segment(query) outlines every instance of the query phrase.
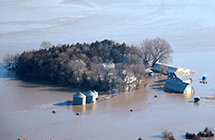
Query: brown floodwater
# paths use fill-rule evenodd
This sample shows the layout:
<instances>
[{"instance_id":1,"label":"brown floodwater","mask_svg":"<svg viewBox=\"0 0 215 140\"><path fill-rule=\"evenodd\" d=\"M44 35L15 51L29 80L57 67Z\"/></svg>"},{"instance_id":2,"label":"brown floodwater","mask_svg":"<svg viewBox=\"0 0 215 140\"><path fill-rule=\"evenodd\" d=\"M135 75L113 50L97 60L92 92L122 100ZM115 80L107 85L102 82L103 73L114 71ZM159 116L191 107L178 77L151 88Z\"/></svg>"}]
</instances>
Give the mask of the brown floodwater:
<instances>
[{"instance_id":1,"label":"brown floodwater","mask_svg":"<svg viewBox=\"0 0 215 140\"><path fill-rule=\"evenodd\" d=\"M52 0L48 1L36 0L27 1L23 0L6 1L0 0L0 53L0 140L11 140L26 137L32 140L47 140L51 139L56 140L70 139L77 140L114 140L118 139L135 140L141 137L145 140L158 140L162 139L161 131L166 130L171 131L177 140L184 139L185 132L196 133L203 130L206 126L215 130L215 102L214 98L202 98L199 103L193 103L193 97L201 97L214 96L215 84L215 66L214 62L215 58L215 9L214 11L215 3L213 0L189 0L185 1L159 0L143 0L139 1L121 0L114 1L110 0L105 1L105 3L98 0L81 0L77 1L67 0ZM98 96L103 101L83 106L66 106L62 103L72 99L74 94L80 91L85 92L81 89L72 89L49 84L40 81L21 79L12 72L3 68L2 59L8 53L20 53L24 51L34 50L38 50L42 41L50 41L56 44L84 42L90 43L98 40L111 39L121 43L124 42L130 45L139 45L143 39L149 39L158 37L163 38L168 41L175 52L173 56L173 61L172 65L191 69L195 73L190 75L194 80L193 84L196 90L195 94L172 94L164 92L161 87L150 86L157 83L165 77L155 76L151 77L148 88L142 88L128 92L124 92L114 97L103 95ZM208 79L208 84L200 84L199 81L204 73ZM80 111L79 117L75 114ZM55 110L56 114L51 113ZM158 98L154 97L156 94Z\"/></svg>"},{"instance_id":2,"label":"brown floodwater","mask_svg":"<svg viewBox=\"0 0 215 140\"><path fill-rule=\"evenodd\" d=\"M39 139L43 140L50 139L86 139L97 140L101 139L105 140L114 139L137 139L141 137L145 139L162 139L162 131L167 129L172 132L176 139L184 139L184 135L187 131L196 133L203 130L206 126L215 130L214 126L215 122L215 100L201 99L199 103L193 103L193 97L206 97L214 94L212 90L214 87L214 72L208 64L203 61L198 60L200 54L175 54L174 63L179 65L179 61L184 67L189 68L196 73L190 75L194 80L193 84L196 90L196 94L172 94L164 92L160 86L152 86L167 78L160 76L153 76L148 80L149 86L138 90L133 90L129 92L124 92L113 97L106 95L98 96L103 101L93 104L89 104L82 106L72 106L56 105L72 99L72 97L78 90L69 89L65 87L57 87L53 85L49 85L32 81L28 82L18 79L12 72L1 69L1 76L0 80L1 86L1 100L0 104L1 108L0 113L1 132L0 139L16 139L25 136L30 139ZM202 75L204 71L208 76L208 85L198 83ZM191 60L193 64L184 60L182 64L181 57ZM215 57L209 52L206 58ZM209 66L207 69L203 70L204 65ZM54 109L57 113L55 114L51 113ZM75 115L80 111L80 116ZM133 108L133 112L129 111ZM154 95L158 96L156 99ZM201 66L195 65L200 64Z\"/></svg>"}]
</instances>

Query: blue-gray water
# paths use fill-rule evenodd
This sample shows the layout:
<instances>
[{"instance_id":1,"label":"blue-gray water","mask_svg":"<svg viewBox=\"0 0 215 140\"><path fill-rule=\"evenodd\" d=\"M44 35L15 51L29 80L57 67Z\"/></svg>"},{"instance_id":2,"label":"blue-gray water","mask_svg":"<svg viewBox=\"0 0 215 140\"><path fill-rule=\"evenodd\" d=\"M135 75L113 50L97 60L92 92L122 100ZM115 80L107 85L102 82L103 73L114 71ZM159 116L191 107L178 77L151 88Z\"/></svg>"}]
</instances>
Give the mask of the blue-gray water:
<instances>
[{"instance_id":1,"label":"blue-gray water","mask_svg":"<svg viewBox=\"0 0 215 140\"><path fill-rule=\"evenodd\" d=\"M196 90L196 95L174 95L163 92L159 90L148 88L121 94L120 95L95 105L88 105L84 107L76 107L54 106L53 104L72 99L72 95L78 92L72 90L39 83L21 81L15 77L14 73L6 71L1 64L0 69L0 139L8 140L15 139L26 136L32 140L37 139L83 139L97 140L104 139L137 139L141 137L145 139L161 139L161 132L166 129L173 132L176 139L183 139L183 135L187 132L197 132L202 130L207 126L215 130L215 104L214 100L210 100L202 99L199 104L194 104L190 102L194 96L200 97L214 95L215 83L215 66L213 61L215 60L215 8L215 2L212 0L183 0L179 1L173 0L138 0L132 1L125 0L109 1L89 0L52 0L48 1L36 0L27 1L23 0L18 0L10 1L0 0L0 63L6 53L20 53L27 50L38 49L43 40L50 41L54 44L85 42L91 43L97 40L111 39L121 43L124 42L130 45L138 45L143 39L160 37L166 39L170 44L176 53L173 56L173 65L189 68L196 73L190 76L195 79L193 84ZM196 80L199 80L203 74L207 74L209 83L206 85L201 84ZM52 110L56 110L58 114L51 114ZM81 116L76 116L75 112L81 112ZM136 111L128 112L132 107ZM156 93L158 98L153 98Z\"/></svg>"}]
</instances>

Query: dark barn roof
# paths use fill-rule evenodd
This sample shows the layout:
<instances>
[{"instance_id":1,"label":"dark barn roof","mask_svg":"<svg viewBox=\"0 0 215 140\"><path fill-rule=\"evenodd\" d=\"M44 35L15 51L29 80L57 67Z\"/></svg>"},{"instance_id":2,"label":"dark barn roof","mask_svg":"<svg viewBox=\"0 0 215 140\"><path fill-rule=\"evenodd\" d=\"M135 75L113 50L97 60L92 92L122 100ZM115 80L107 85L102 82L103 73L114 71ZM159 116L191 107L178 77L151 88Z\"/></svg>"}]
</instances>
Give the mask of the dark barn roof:
<instances>
[{"instance_id":1,"label":"dark barn roof","mask_svg":"<svg viewBox=\"0 0 215 140\"><path fill-rule=\"evenodd\" d=\"M175 92L184 93L184 91L189 84L187 83L182 82L180 81L169 79L168 79L165 84L164 87L164 89L170 90Z\"/></svg>"}]
</instances>

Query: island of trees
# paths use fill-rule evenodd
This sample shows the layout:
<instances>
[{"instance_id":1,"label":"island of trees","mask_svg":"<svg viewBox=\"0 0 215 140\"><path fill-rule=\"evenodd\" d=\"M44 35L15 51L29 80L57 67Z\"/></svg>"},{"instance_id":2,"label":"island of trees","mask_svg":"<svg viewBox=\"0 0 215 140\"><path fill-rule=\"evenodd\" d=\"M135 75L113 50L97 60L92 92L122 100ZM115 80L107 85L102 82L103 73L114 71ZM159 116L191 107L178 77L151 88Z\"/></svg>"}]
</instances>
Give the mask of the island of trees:
<instances>
[{"instance_id":1,"label":"island of trees","mask_svg":"<svg viewBox=\"0 0 215 140\"><path fill-rule=\"evenodd\" d=\"M53 81L61 84L68 85L73 85L81 87L85 89L94 89L100 91L106 91L114 89L122 89L126 86L134 82L138 88L141 79L142 80L146 77L145 70L146 68L153 67L156 62L170 62L172 59L171 55L173 51L169 44L166 40L158 38L153 39L147 39L142 42L139 46L127 45L124 43L120 44L115 41L111 40L104 40L100 42L97 41L90 44L86 43L69 44L59 45L55 46L50 43L45 41L41 44L42 48L39 50L30 51L19 54L12 55L8 54L4 57L3 61L5 62L7 68L15 70L17 74L24 75L43 80L49 81Z\"/></svg>"}]
</instances>

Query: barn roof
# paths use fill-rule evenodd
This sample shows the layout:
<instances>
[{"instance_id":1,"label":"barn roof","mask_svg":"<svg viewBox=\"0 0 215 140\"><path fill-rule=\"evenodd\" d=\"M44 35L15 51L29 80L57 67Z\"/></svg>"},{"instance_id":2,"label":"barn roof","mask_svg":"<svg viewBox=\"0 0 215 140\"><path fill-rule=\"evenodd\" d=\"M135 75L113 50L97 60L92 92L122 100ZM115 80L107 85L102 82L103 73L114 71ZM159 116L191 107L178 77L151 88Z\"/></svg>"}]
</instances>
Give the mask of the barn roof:
<instances>
[{"instance_id":1,"label":"barn roof","mask_svg":"<svg viewBox=\"0 0 215 140\"><path fill-rule=\"evenodd\" d=\"M94 90L92 92L97 96L98 96L98 92Z\"/></svg>"},{"instance_id":2,"label":"barn roof","mask_svg":"<svg viewBox=\"0 0 215 140\"><path fill-rule=\"evenodd\" d=\"M184 91L189 84L190 83L181 82L176 80L168 79L165 84L164 87L164 88L171 89L169 88L173 89L182 90Z\"/></svg>"},{"instance_id":3,"label":"barn roof","mask_svg":"<svg viewBox=\"0 0 215 140\"><path fill-rule=\"evenodd\" d=\"M190 70L191 69L187 69L183 68L170 65L166 64L158 63L156 63L153 68L154 71L158 71L159 73L162 69L167 73L171 73L181 71L185 73L185 74L189 74Z\"/></svg>"},{"instance_id":4,"label":"barn roof","mask_svg":"<svg viewBox=\"0 0 215 140\"><path fill-rule=\"evenodd\" d=\"M183 76L186 74L182 71L178 71L176 73L175 71L175 75L178 77Z\"/></svg>"},{"instance_id":5,"label":"barn roof","mask_svg":"<svg viewBox=\"0 0 215 140\"><path fill-rule=\"evenodd\" d=\"M167 72L170 73L176 72L178 68L174 66L171 66L166 64L156 63L153 68L154 71L161 71L162 69Z\"/></svg>"},{"instance_id":6,"label":"barn roof","mask_svg":"<svg viewBox=\"0 0 215 140\"><path fill-rule=\"evenodd\" d=\"M182 81L188 83L190 83L190 78L182 71L178 71L173 73Z\"/></svg>"}]
</instances>

